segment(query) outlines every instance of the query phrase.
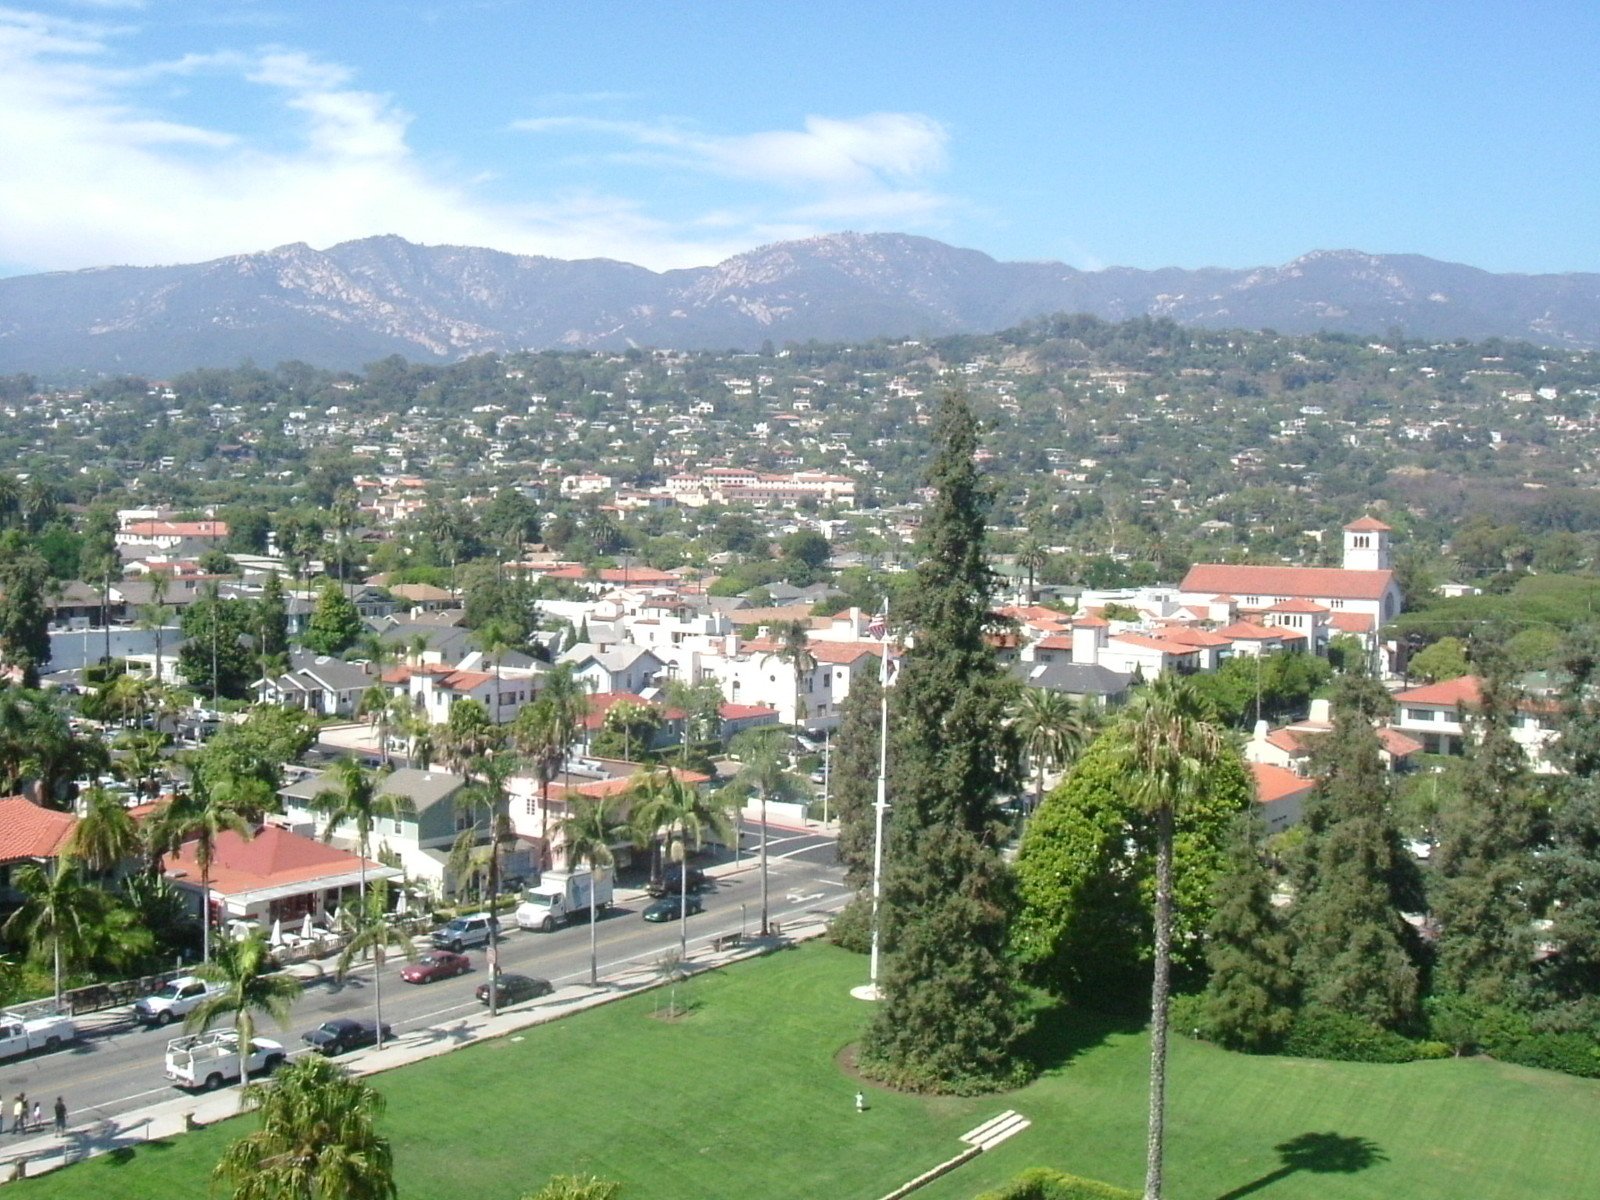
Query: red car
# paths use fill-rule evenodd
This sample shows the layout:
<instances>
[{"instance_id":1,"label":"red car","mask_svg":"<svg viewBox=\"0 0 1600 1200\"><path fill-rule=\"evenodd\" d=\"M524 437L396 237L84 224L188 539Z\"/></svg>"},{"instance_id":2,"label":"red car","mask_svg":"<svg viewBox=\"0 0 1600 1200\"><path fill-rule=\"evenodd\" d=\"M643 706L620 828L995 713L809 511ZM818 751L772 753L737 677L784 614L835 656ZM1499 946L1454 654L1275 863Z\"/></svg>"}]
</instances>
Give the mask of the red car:
<instances>
[{"instance_id":1,"label":"red car","mask_svg":"<svg viewBox=\"0 0 1600 1200\"><path fill-rule=\"evenodd\" d=\"M407 964L401 971L402 980L409 983L427 983L465 973L471 970L471 962L469 956L448 951L436 950L425 954L415 962Z\"/></svg>"}]
</instances>

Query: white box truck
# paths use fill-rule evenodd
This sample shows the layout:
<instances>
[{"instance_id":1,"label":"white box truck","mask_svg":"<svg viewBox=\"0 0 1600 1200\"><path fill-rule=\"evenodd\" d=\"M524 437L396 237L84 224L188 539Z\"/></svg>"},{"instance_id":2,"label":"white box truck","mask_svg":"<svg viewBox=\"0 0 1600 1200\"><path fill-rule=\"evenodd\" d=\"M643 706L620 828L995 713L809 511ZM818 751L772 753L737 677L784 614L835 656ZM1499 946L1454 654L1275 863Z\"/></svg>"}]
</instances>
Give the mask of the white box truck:
<instances>
[{"instance_id":1,"label":"white box truck","mask_svg":"<svg viewBox=\"0 0 1600 1200\"><path fill-rule=\"evenodd\" d=\"M13 1012L0 1013L0 1059L6 1059L36 1050L51 1051L78 1038L78 1028L68 1016L52 1015L32 1018Z\"/></svg>"},{"instance_id":2,"label":"white box truck","mask_svg":"<svg viewBox=\"0 0 1600 1200\"><path fill-rule=\"evenodd\" d=\"M221 1030L172 1039L166 1048L165 1076L181 1088L215 1090L239 1078L238 1038L233 1030ZM282 1043L259 1037L251 1042L247 1068L252 1075L262 1072L270 1073L287 1058Z\"/></svg>"},{"instance_id":3,"label":"white box truck","mask_svg":"<svg viewBox=\"0 0 1600 1200\"><path fill-rule=\"evenodd\" d=\"M545 871L538 885L527 890L515 914L516 923L520 929L548 932L580 915L587 916L591 902L591 883L594 895L593 900L596 910L603 911L609 907L613 897L613 880L609 867L597 871Z\"/></svg>"}]
</instances>

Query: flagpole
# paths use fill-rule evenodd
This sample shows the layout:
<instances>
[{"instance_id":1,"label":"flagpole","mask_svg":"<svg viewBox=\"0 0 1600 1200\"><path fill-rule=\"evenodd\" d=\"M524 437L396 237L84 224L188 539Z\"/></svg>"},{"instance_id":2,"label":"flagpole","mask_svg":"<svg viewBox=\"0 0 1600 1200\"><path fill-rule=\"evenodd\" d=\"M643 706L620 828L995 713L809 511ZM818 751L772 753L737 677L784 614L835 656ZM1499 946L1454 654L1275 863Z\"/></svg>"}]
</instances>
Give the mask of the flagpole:
<instances>
[{"instance_id":1,"label":"flagpole","mask_svg":"<svg viewBox=\"0 0 1600 1200\"><path fill-rule=\"evenodd\" d=\"M884 599L880 673L880 746L875 813L873 874L872 879L871 934L868 985L852 989L853 995L866 1000L877 1000L880 996L878 987L880 952L880 918L884 830L885 814L887 810L887 775L889 650L888 601Z\"/></svg>"}]
</instances>

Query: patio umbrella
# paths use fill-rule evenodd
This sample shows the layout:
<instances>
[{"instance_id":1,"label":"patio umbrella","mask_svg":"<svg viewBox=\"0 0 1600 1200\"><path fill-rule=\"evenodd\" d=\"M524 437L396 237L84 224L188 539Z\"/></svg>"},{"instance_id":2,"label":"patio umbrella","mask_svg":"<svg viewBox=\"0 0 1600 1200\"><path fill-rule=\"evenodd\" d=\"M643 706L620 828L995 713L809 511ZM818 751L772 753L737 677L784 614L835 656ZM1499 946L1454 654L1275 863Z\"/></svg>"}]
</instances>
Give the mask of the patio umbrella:
<instances>
[{"instance_id":1,"label":"patio umbrella","mask_svg":"<svg viewBox=\"0 0 1600 1200\"><path fill-rule=\"evenodd\" d=\"M408 893L401 889L395 908L395 915L400 916L408 915Z\"/></svg>"},{"instance_id":2,"label":"patio umbrella","mask_svg":"<svg viewBox=\"0 0 1600 1200\"><path fill-rule=\"evenodd\" d=\"M282 922L280 918L274 920L270 940L270 945L274 947L280 947L283 943Z\"/></svg>"},{"instance_id":3,"label":"patio umbrella","mask_svg":"<svg viewBox=\"0 0 1600 1200\"><path fill-rule=\"evenodd\" d=\"M314 936L313 931L312 916L309 910L305 915L303 921L300 936L304 939L309 941Z\"/></svg>"}]
</instances>

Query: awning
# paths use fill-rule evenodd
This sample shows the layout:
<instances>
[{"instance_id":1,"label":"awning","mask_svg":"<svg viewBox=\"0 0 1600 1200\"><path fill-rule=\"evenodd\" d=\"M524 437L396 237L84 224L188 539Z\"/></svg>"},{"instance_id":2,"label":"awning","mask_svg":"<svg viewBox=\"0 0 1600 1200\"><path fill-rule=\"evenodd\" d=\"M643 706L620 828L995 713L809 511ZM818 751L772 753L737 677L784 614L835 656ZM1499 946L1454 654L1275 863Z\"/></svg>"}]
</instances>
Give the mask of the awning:
<instances>
[{"instance_id":1,"label":"awning","mask_svg":"<svg viewBox=\"0 0 1600 1200\"><path fill-rule=\"evenodd\" d=\"M211 892L214 897L225 901L228 905L246 909L257 903L325 890L358 885L362 877L359 869L294 882L226 894L213 886ZM369 868L364 876L369 883L401 877L404 873L398 868L382 866ZM186 878L172 881L179 886L198 891L198 884Z\"/></svg>"}]
</instances>

